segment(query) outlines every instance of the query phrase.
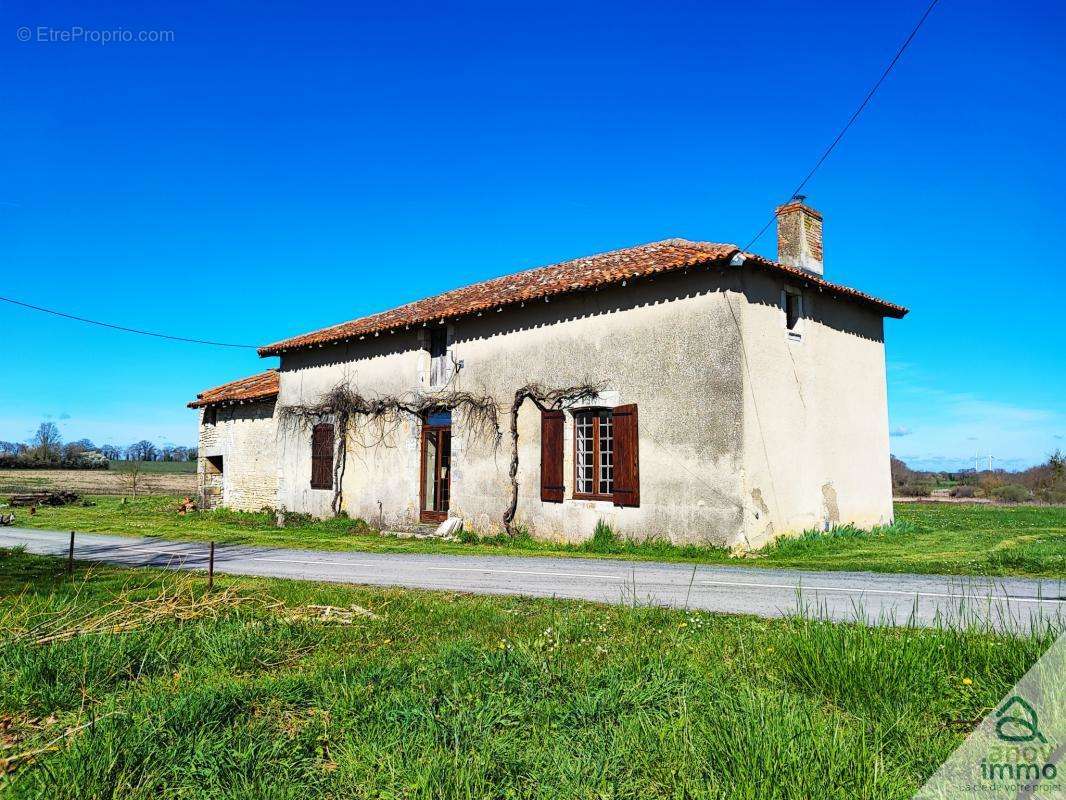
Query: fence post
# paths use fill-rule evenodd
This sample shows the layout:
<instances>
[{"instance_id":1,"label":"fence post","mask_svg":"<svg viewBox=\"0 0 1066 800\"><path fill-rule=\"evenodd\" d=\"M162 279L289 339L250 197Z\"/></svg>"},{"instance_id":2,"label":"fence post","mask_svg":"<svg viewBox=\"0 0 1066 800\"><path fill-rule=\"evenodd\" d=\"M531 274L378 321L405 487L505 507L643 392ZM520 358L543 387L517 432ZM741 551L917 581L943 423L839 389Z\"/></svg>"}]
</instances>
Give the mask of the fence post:
<instances>
[{"instance_id":1,"label":"fence post","mask_svg":"<svg viewBox=\"0 0 1066 800\"><path fill-rule=\"evenodd\" d=\"M209 558L208 583L208 591L210 592L213 588L214 568L215 546L215 541L210 541Z\"/></svg>"},{"instance_id":2,"label":"fence post","mask_svg":"<svg viewBox=\"0 0 1066 800\"><path fill-rule=\"evenodd\" d=\"M70 533L67 569L68 576L72 576L74 567L74 553L75 533L72 529Z\"/></svg>"}]
</instances>

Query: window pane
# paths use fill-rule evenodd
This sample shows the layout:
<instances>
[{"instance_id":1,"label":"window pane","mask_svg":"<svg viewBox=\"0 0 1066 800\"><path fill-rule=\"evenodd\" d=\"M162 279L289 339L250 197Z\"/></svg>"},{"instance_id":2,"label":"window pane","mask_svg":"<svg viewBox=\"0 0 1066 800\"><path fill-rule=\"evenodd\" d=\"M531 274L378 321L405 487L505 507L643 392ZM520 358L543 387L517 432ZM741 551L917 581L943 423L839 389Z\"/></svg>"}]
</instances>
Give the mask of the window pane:
<instances>
[{"instance_id":1,"label":"window pane","mask_svg":"<svg viewBox=\"0 0 1066 800\"><path fill-rule=\"evenodd\" d=\"M447 332L445 328L432 329L430 336L430 354L432 358L438 358L444 356L447 351Z\"/></svg>"},{"instance_id":2,"label":"window pane","mask_svg":"<svg viewBox=\"0 0 1066 800\"><path fill-rule=\"evenodd\" d=\"M801 313L800 305L801 301L800 295L791 293L786 293L786 325L789 330L793 330L796 326L800 317Z\"/></svg>"},{"instance_id":3,"label":"window pane","mask_svg":"<svg viewBox=\"0 0 1066 800\"><path fill-rule=\"evenodd\" d=\"M423 471L424 485L423 489L424 499L424 511L435 511L438 503L437 492L437 443L436 432L427 432L424 436L424 462Z\"/></svg>"},{"instance_id":4,"label":"window pane","mask_svg":"<svg viewBox=\"0 0 1066 800\"><path fill-rule=\"evenodd\" d=\"M428 413L426 417L426 424L430 426L450 426L452 423L452 415L450 410L446 410L442 411L436 411Z\"/></svg>"},{"instance_id":5,"label":"window pane","mask_svg":"<svg viewBox=\"0 0 1066 800\"><path fill-rule=\"evenodd\" d=\"M593 457L593 415L589 413L575 414L575 428L576 442L575 447L576 469L576 491L580 494L591 494L593 490L593 472L594 468Z\"/></svg>"},{"instance_id":6,"label":"window pane","mask_svg":"<svg viewBox=\"0 0 1066 800\"><path fill-rule=\"evenodd\" d=\"M613 490L613 418L610 411L602 411L599 416L599 471L598 476L599 486L598 493L603 494L611 494Z\"/></svg>"}]
</instances>

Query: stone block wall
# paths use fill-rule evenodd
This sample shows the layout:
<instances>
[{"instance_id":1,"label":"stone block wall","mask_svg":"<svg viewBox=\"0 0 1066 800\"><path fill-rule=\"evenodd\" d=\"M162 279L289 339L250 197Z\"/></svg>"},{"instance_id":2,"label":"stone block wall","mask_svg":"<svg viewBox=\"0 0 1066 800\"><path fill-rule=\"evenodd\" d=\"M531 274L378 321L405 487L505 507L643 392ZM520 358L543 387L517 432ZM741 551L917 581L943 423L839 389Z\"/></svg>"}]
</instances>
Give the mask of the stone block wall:
<instances>
[{"instance_id":1,"label":"stone block wall","mask_svg":"<svg viewBox=\"0 0 1066 800\"><path fill-rule=\"evenodd\" d=\"M220 483L221 505L237 510L254 511L277 506L277 478L275 401L204 408L201 413L199 444L198 475L202 504L207 507L219 504L211 500ZM221 458L221 475L214 467Z\"/></svg>"}]
</instances>

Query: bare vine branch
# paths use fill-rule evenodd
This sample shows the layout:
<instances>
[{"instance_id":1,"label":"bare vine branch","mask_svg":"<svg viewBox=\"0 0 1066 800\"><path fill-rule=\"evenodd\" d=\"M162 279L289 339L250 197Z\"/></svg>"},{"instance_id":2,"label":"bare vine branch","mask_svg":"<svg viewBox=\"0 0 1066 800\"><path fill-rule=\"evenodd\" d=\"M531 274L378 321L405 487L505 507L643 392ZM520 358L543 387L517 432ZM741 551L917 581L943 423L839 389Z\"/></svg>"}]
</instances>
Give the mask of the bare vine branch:
<instances>
[{"instance_id":1,"label":"bare vine branch","mask_svg":"<svg viewBox=\"0 0 1066 800\"><path fill-rule=\"evenodd\" d=\"M348 435L357 434L362 447L385 445L391 435L397 430L405 415L421 421L427 413L457 410L463 414L464 429L474 435L492 435L496 448L503 437L499 427L497 402L489 396L454 390L425 394L413 393L397 396L366 397L344 382L337 384L315 404L282 406L278 421L292 429L303 429L317 421L333 419L339 431L332 509L335 514L341 510L343 495L342 485L347 456ZM369 442L364 437L364 433L373 424L378 434Z\"/></svg>"},{"instance_id":2,"label":"bare vine branch","mask_svg":"<svg viewBox=\"0 0 1066 800\"><path fill-rule=\"evenodd\" d=\"M607 385L603 382L597 384L589 383L564 388L548 389L538 384L528 384L516 391L510 410L511 434L511 459L509 471L509 478L511 486L511 500L502 518L504 529L512 538L515 534L513 522L517 509L519 486L517 477L519 462L519 443L518 420L519 411L527 399L542 411L558 410L581 399L597 396Z\"/></svg>"},{"instance_id":3,"label":"bare vine branch","mask_svg":"<svg viewBox=\"0 0 1066 800\"><path fill-rule=\"evenodd\" d=\"M421 421L428 412L458 410L463 414L464 429L474 435L492 435L496 448L502 440L498 404L489 396L453 390L427 394L414 393L398 396L366 397L345 383L339 383L314 404L285 406L280 409L279 423L292 429L306 428L319 421L333 419L340 432L335 470L332 510L339 514L343 499L342 486L347 457L348 435L359 435L359 445L367 448L385 444L397 429L406 415ZM588 382L564 388L548 388L536 383L527 384L515 392L510 408L511 440L511 457L509 471L511 498L502 518L504 529L513 536L519 489L518 479L519 453L518 414L527 399L542 411L558 410L584 398L596 397L607 384ZM376 427L376 436L370 442L362 436L372 422Z\"/></svg>"}]
</instances>

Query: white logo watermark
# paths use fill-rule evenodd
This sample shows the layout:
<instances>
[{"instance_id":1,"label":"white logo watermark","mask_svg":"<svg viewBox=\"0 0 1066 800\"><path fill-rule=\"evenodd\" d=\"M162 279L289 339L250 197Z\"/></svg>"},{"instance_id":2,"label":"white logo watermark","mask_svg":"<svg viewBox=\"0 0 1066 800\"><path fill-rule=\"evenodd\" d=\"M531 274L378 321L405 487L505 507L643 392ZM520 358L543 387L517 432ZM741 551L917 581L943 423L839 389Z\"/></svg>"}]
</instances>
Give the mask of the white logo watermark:
<instances>
[{"instance_id":1,"label":"white logo watermark","mask_svg":"<svg viewBox=\"0 0 1066 800\"><path fill-rule=\"evenodd\" d=\"M1020 798L1043 800L1066 797L1066 765L1061 764L1066 753L1066 636L1064 633L1051 647L918 792L913 800L955 800L959 798L1016 800Z\"/></svg>"},{"instance_id":2,"label":"white logo watermark","mask_svg":"<svg viewBox=\"0 0 1066 800\"><path fill-rule=\"evenodd\" d=\"M16 39L21 42L46 43L85 43L103 45L118 43L171 43L175 41L175 32L171 30L132 30L123 28L111 29L99 29L76 26L61 28L46 26L22 26L16 29Z\"/></svg>"}]
</instances>

